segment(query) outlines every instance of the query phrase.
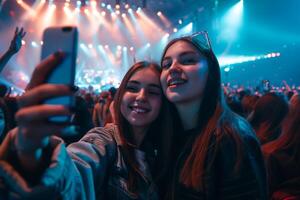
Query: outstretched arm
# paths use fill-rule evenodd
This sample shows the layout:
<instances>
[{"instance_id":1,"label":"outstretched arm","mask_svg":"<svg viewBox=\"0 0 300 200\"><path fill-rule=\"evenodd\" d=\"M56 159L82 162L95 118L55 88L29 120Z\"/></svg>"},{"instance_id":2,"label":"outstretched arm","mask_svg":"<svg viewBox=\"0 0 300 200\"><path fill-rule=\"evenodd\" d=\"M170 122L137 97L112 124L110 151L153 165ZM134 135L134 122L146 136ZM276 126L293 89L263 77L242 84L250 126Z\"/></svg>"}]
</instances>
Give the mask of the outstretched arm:
<instances>
[{"instance_id":1,"label":"outstretched arm","mask_svg":"<svg viewBox=\"0 0 300 200\"><path fill-rule=\"evenodd\" d=\"M20 49L22 45L22 39L25 37L26 33L22 27L19 31L19 29L17 26L15 30L14 36L10 44L10 46L6 52L0 57L0 72L1 72L12 56L17 53Z\"/></svg>"},{"instance_id":2,"label":"outstretched arm","mask_svg":"<svg viewBox=\"0 0 300 200\"><path fill-rule=\"evenodd\" d=\"M46 99L56 96L65 95L71 95L72 92L68 86L60 85L43 84L48 74L63 60L64 54L62 53L57 53L50 56L39 64L35 69L32 75L32 77L28 85L24 94L18 98L19 109L15 117L18 124L18 132L16 136L15 144L20 162L24 169L30 172L35 171L40 165L42 149L48 145L50 136L54 133L57 133L67 125L60 125L51 123L47 121L47 117L54 115L67 115L71 114L69 108L65 108L64 106L54 105L44 105L39 103L42 102Z\"/></svg>"},{"instance_id":3,"label":"outstretched arm","mask_svg":"<svg viewBox=\"0 0 300 200\"><path fill-rule=\"evenodd\" d=\"M72 109L59 105L54 105L40 104L46 99L60 96L73 95L75 88L64 85L45 84L44 82L53 69L58 66L65 56L64 53L58 52L44 60L36 67L24 94L18 98L19 111L16 114L17 128L13 129L5 138L4 142L0 146L0 199L9 199L5 194L15 194L22 199L40 199L44 198L51 199L87 199L96 199L96 195L103 195L98 193L103 185L109 166L113 163L117 145L110 131L104 129L96 129L92 130L79 142L70 145L67 150L62 140L54 135L60 135L61 130L69 124L57 124L53 122L49 122L48 118L52 116L63 115L71 115Z\"/></svg>"}]
</instances>

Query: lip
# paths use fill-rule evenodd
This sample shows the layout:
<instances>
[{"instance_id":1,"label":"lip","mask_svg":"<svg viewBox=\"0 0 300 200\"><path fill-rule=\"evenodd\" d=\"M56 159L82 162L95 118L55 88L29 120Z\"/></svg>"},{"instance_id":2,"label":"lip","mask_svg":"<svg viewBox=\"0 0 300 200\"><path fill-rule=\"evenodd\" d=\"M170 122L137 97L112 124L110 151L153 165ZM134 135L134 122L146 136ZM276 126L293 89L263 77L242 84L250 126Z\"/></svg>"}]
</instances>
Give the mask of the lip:
<instances>
[{"instance_id":1,"label":"lip","mask_svg":"<svg viewBox=\"0 0 300 200\"><path fill-rule=\"evenodd\" d=\"M146 113L150 112L150 109L148 107L134 104L133 105L129 105L129 109L133 111L133 112L140 113Z\"/></svg>"},{"instance_id":2,"label":"lip","mask_svg":"<svg viewBox=\"0 0 300 200\"><path fill-rule=\"evenodd\" d=\"M169 87L173 87L171 88L176 87L178 86L186 83L187 81L187 80L180 78L172 78L167 81L167 86Z\"/></svg>"}]
</instances>

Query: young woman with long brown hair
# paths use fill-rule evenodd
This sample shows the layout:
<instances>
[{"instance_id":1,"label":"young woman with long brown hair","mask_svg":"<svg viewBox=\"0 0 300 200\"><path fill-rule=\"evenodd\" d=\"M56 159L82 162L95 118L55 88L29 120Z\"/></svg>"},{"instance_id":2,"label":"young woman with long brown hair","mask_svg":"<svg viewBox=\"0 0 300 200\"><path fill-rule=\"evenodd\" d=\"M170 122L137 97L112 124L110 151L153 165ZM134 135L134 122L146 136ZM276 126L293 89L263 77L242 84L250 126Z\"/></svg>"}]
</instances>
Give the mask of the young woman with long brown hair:
<instances>
[{"instance_id":1,"label":"young woman with long brown hair","mask_svg":"<svg viewBox=\"0 0 300 200\"><path fill-rule=\"evenodd\" d=\"M12 131L8 135L0 149L0 176L2 180L0 186L0 199L10 199L13 194L13 199L86 199L90 200L97 199L158 199L158 194L155 182L160 177L168 155L167 148L169 127L167 122L170 117L167 110L167 102L162 92L159 78L161 69L156 63L138 62L131 67L122 81L115 98L115 124L111 124L104 127L98 127L91 130L78 142L70 144L67 149L62 140L57 136L66 125L56 124L47 120L51 116L71 114L71 109L58 105L44 105L39 103L50 97L72 94L72 88L62 85L41 84L44 76L62 60L62 54L58 53L44 61L37 67L37 73L33 73L33 77L29 85L29 89L19 100L20 108L16 115L18 127Z\"/></svg>"}]
</instances>

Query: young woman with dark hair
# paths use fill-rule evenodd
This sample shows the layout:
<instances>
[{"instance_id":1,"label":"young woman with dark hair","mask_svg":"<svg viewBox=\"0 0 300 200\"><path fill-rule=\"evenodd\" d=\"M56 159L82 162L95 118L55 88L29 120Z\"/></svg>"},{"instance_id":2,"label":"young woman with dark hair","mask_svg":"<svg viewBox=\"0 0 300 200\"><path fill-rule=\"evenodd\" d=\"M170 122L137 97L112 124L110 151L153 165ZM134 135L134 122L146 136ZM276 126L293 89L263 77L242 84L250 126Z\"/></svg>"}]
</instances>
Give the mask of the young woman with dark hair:
<instances>
[{"instance_id":1,"label":"young woman with dark hair","mask_svg":"<svg viewBox=\"0 0 300 200\"><path fill-rule=\"evenodd\" d=\"M268 171L269 188L270 194L270 198L275 199L300 199L300 134L300 95L294 95L290 101L290 108L289 113L283 124L283 132L281 136L276 140L267 144L262 147L266 162Z\"/></svg>"},{"instance_id":2,"label":"young woman with dark hair","mask_svg":"<svg viewBox=\"0 0 300 200\"><path fill-rule=\"evenodd\" d=\"M57 136L66 125L52 123L47 120L50 116L63 115L70 115L72 109L57 105L41 105L42 100L56 96L72 95L72 88L62 85L42 84L41 79L47 75L48 68L55 67L62 59L62 54L55 55L44 61L37 67L38 75L33 72L33 77L29 85L30 89L19 99L20 109L16 115L18 127L9 133L0 149L0 175L1 179L0 190L0 199L10 199L13 194L14 199L106 199L158 199L158 193L155 183L162 175L165 164L168 160L167 155L168 143L170 129L168 123L169 116L167 102L162 92L159 78L161 69L156 63L141 62L134 64L129 70L122 81L115 98L115 124L110 124L104 127L98 127L91 130L78 142L70 144L67 149L62 140Z\"/></svg>"},{"instance_id":3,"label":"young woman with dark hair","mask_svg":"<svg viewBox=\"0 0 300 200\"><path fill-rule=\"evenodd\" d=\"M220 68L216 57L211 49L208 37L206 32L202 32L194 35L175 39L168 43L163 53L161 64L162 68L161 79L161 83L165 94L169 101L174 104L175 110L178 114L178 119L173 122L177 127L174 137L172 162L173 170L170 170L168 185L165 199L239 199L266 199L266 178L264 165L259 143L253 131L247 121L232 112L225 103L221 86Z\"/></svg>"},{"instance_id":4,"label":"young woman with dark hair","mask_svg":"<svg viewBox=\"0 0 300 200\"><path fill-rule=\"evenodd\" d=\"M249 115L248 120L254 129L258 138L259 138L261 145L265 144L272 141L276 139L280 136L281 132L282 123L288 112L288 103L284 96L279 94L273 93L267 93L258 99L251 114Z\"/></svg>"}]
</instances>

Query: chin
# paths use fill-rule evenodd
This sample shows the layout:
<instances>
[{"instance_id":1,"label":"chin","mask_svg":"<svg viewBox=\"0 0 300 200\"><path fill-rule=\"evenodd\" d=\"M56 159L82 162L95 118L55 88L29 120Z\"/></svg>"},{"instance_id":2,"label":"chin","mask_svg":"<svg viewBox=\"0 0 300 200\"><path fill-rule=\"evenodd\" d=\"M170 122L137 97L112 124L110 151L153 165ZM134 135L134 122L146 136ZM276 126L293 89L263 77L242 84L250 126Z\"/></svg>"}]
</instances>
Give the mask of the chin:
<instances>
[{"instance_id":1,"label":"chin","mask_svg":"<svg viewBox=\"0 0 300 200\"><path fill-rule=\"evenodd\" d=\"M167 98L170 102L175 103L182 100L182 96L176 93L172 93L174 92L170 93L167 93Z\"/></svg>"},{"instance_id":2,"label":"chin","mask_svg":"<svg viewBox=\"0 0 300 200\"><path fill-rule=\"evenodd\" d=\"M145 120L134 120L130 121L130 124L133 126L142 127L147 126L151 123L147 123L149 122Z\"/></svg>"}]
</instances>

